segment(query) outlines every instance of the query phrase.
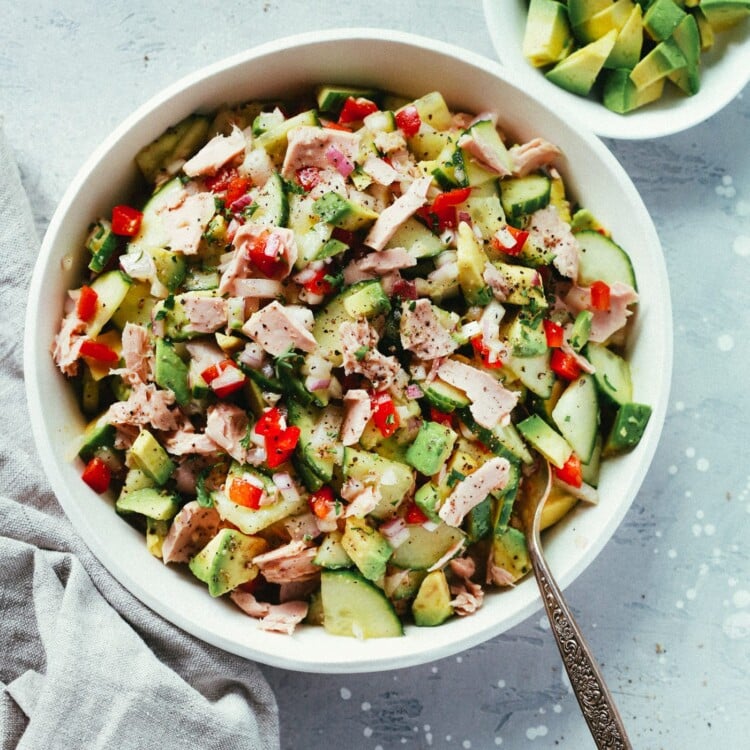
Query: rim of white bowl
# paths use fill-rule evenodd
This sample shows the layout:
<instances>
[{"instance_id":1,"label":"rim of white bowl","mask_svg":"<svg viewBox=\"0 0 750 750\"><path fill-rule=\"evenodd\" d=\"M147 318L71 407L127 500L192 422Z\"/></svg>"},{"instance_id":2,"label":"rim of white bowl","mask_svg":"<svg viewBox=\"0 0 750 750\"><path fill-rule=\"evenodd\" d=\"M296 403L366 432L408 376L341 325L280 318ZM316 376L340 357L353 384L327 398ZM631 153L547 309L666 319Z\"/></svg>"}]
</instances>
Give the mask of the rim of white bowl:
<instances>
[{"instance_id":1,"label":"rim of white bowl","mask_svg":"<svg viewBox=\"0 0 750 750\"><path fill-rule=\"evenodd\" d=\"M320 653L321 638L312 634L322 628L303 628L291 638L250 628L247 618L232 605L206 598L205 587L184 575L177 585L178 572L161 565L150 569L146 582L143 575L134 575L125 556L131 549L129 536L108 540L96 525L99 514L104 525L115 518L111 506L93 494L86 513L81 495L89 490L77 486L80 469L73 466L74 448L60 449L60 441L78 434L81 425L66 426L53 436L48 428L46 411L54 413L57 405L45 404L45 383L60 380L48 354L51 337L42 342L39 330L54 325L48 321L51 304L46 311L28 305L24 340L26 383L32 430L43 468L68 518L95 556L124 587L149 608L192 635L232 653L276 667L315 673L359 673L415 666L463 651L504 632L539 610L542 604L533 578L502 595L510 610L500 625L491 618L497 614L485 606L470 618L456 619L428 632L407 625L407 638L362 641L325 635L325 643L332 647ZM464 63L523 92L524 83L496 62L463 48L411 33L377 28L343 28L294 35L271 41L199 69L163 89L125 119L91 154L70 184L54 214L44 238L29 289L29 300L44 300L43 291L61 270L49 261L66 218L96 166L142 120L192 86L289 49L312 48L334 42L345 44L368 42L397 46ZM585 540L585 553L570 559L553 560L560 587L566 587L594 560L624 518L652 462L664 423L672 369L672 320L666 268L658 236L646 208L629 178L610 151L581 124L566 115L566 121L573 120L575 134L587 134L585 147L620 177L620 189L644 217L646 244L659 252L652 260L653 283L663 291L659 299L649 300L663 326L659 329L657 387L660 400L654 404L649 430L629 461L637 463L638 471L623 476L622 501L609 513L593 539ZM547 539L554 552L556 535L587 528L586 511L567 520L563 528L553 529ZM212 629L213 616L222 618L222 632ZM157 124L170 125L166 114L151 127L155 138ZM184 106L196 108L189 100Z\"/></svg>"},{"instance_id":2,"label":"rim of white bowl","mask_svg":"<svg viewBox=\"0 0 750 750\"><path fill-rule=\"evenodd\" d=\"M748 24L718 34L713 49L701 53L702 71L702 83L700 91L690 97L669 90L663 99L623 115L608 110L599 102L567 92L546 79L542 73L530 65L521 52L526 12L520 0L511 0L501 3L491 0L483 0L483 11L490 40L501 63L524 80L526 87L538 97L556 107L564 108L585 120L589 128L602 137L624 140L642 140L673 135L703 123L722 109L740 93L750 80L750 39L748 35Z\"/></svg>"}]
</instances>

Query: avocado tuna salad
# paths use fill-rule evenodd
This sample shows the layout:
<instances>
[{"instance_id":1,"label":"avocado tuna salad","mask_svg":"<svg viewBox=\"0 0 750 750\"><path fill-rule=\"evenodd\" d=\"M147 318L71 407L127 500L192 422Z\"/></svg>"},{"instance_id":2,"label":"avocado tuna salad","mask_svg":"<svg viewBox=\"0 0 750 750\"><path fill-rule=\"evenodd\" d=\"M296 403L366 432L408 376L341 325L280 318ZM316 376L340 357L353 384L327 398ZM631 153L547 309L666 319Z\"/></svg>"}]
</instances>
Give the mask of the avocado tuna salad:
<instances>
[{"instance_id":1,"label":"avocado tuna salad","mask_svg":"<svg viewBox=\"0 0 750 750\"><path fill-rule=\"evenodd\" d=\"M213 597L227 597L261 629L291 633L299 623L322 626L331 634L363 638L399 636L406 625L431 626L476 612L490 588L512 586L531 569L515 506L523 481L544 458L553 466L553 486L542 524L553 525L579 502L596 504L600 462L639 443L652 409L635 401L625 349L639 295L629 255L593 215L566 193L559 148L540 138L518 143L500 131L496 114L452 111L438 91L412 99L376 90L326 84L293 101L249 102L187 117L136 154L144 197L115 206L88 229L81 287L70 290L51 356L77 393L87 425L76 451L84 483L112 504L119 520L144 532L146 551L165 564L188 569Z\"/></svg>"}]
</instances>

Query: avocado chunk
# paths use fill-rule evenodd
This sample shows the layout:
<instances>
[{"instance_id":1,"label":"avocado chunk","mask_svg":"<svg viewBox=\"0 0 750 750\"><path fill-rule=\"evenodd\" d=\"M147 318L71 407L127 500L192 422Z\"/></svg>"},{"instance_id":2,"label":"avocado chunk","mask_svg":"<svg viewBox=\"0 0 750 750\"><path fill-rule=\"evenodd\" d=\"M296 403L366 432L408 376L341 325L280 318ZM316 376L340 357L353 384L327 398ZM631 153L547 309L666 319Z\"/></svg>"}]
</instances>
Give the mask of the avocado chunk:
<instances>
[{"instance_id":1,"label":"avocado chunk","mask_svg":"<svg viewBox=\"0 0 750 750\"><path fill-rule=\"evenodd\" d=\"M412 612L416 626L429 627L440 625L453 614L450 590L445 574L442 570L436 570L427 574L422 582L412 605Z\"/></svg>"},{"instance_id":2,"label":"avocado chunk","mask_svg":"<svg viewBox=\"0 0 750 750\"><path fill-rule=\"evenodd\" d=\"M511 582L515 582L524 576L531 568L525 535L519 530L509 525L495 531L490 558L492 565L503 570L509 575Z\"/></svg>"},{"instance_id":3,"label":"avocado chunk","mask_svg":"<svg viewBox=\"0 0 750 750\"><path fill-rule=\"evenodd\" d=\"M438 514L441 499L437 489L432 483L428 482L420 487L416 492L414 497L414 501L417 506L427 517L432 523L440 523L441 520Z\"/></svg>"},{"instance_id":4,"label":"avocado chunk","mask_svg":"<svg viewBox=\"0 0 750 750\"><path fill-rule=\"evenodd\" d=\"M522 310L515 317L508 328L507 339L513 355L520 357L529 357L543 354L548 350L542 316L532 315Z\"/></svg>"},{"instance_id":5,"label":"avocado chunk","mask_svg":"<svg viewBox=\"0 0 750 750\"><path fill-rule=\"evenodd\" d=\"M569 337L569 342L574 351L579 352L587 344L590 333L593 317L593 313L588 310L582 310L577 315L572 326Z\"/></svg>"},{"instance_id":6,"label":"avocado chunk","mask_svg":"<svg viewBox=\"0 0 750 750\"><path fill-rule=\"evenodd\" d=\"M619 31L614 45L603 67L613 69L622 68L633 69L640 59L643 43L643 35L642 8L639 4L635 4L628 19Z\"/></svg>"},{"instance_id":7,"label":"avocado chunk","mask_svg":"<svg viewBox=\"0 0 750 750\"><path fill-rule=\"evenodd\" d=\"M188 384L188 367L175 350L172 344L161 338L156 338L155 355L154 378L156 383L162 388L172 391L178 404L183 405L189 402L191 397L191 390Z\"/></svg>"},{"instance_id":8,"label":"avocado chunk","mask_svg":"<svg viewBox=\"0 0 750 750\"><path fill-rule=\"evenodd\" d=\"M701 47L700 36L697 23L694 16L686 14L672 33L672 37L686 59L686 66L668 74L669 80L681 89L685 94L692 95L697 93L700 88L700 51Z\"/></svg>"},{"instance_id":9,"label":"avocado chunk","mask_svg":"<svg viewBox=\"0 0 750 750\"><path fill-rule=\"evenodd\" d=\"M578 95L587 96L591 90L598 75L610 54L616 41L618 33L617 29L613 29L602 37L580 48L561 61L546 74L547 79L564 89Z\"/></svg>"},{"instance_id":10,"label":"avocado chunk","mask_svg":"<svg viewBox=\"0 0 750 750\"><path fill-rule=\"evenodd\" d=\"M567 4L570 23L574 26L579 26L589 18L597 13L607 9L611 4L613 0L568 0Z\"/></svg>"},{"instance_id":11,"label":"avocado chunk","mask_svg":"<svg viewBox=\"0 0 750 750\"><path fill-rule=\"evenodd\" d=\"M625 25L633 9L633 0L618 0L591 16L581 23L573 26L573 33L582 44L587 44L602 38L613 30L617 32Z\"/></svg>"},{"instance_id":12,"label":"avocado chunk","mask_svg":"<svg viewBox=\"0 0 750 750\"><path fill-rule=\"evenodd\" d=\"M448 426L436 422L427 421L423 422L417 435L407 451L405 456L407 463L424 475L431 476L439 471L452 452L457 436L457 434Z\"/></svg>"},{"instance_id":13,"label":"avocado chunk","mask_svg":"<svg viewBox=\"0 0 750 750\"><path fill-rule=\"evenodd\" d=\"M382 314L386 314L391 310L391 305L388 297L385 293L381 284L378 280L376 283L367 285L350 295L344 299L344 307L349 315L355 319L368 318L372 318Z\"/></svg>"},{"instance_id":14,"label":"avocado chunk","mask_svg":"<svg viewBox=\"0 0 750 750\"><path fill-rule=\"evenodd\" d=\"M114 445L114 441L116 433L114 426L105 420L105 414L91 421L87 426L84 432L78 455L83 461L88 462L96 453L101 448L112 448Z\"/></svg>"},{"instance_id":15,"label":"avocado chunk","mask_svg":"<svg viewBox=\"0 0 750 750\"><path fill-rule=\"evenodd\" d=\"M556 467L560 468L566 463L573 450L567 441L538 415L534 413L518 424L518 429L527 441Z\"/></svg>"},{"instance_id":16,"label":"avocado chunk","mask_svg":"<svg viewBox=\"0 0 750 750\"><path fill-rule=\"evenodd\" d=\"M665 78L660 78L639 91L630 78L630 69L620 68L615 70L608 71L604 79L602 102L606 108L616 113L623 114L634 110L660 98L663 92Z\"/></svg>"},{"instance_id":17,"label":"avocado chunk","mask_svg":"<svg viewBox=\"0 0 750 750\"><path fill-rule=\"evenodd\" d=\"M554 0L531 0L529 7L524 34L522 50L525 57L536 67L542 67L559 61L569 54L573 46L573 39L566 7L561 3Z\"/></svg>"},{"instance_id":18,"label":"avocado chunk","mask_svg":"<svg viewBox=\"0 0 750 750\"><path fill-rule=\"evenodd\" d=\"M487 255L476 238L470 226L465 222L461 222L458 227L457 250L457 260L459 284L468 303L485 305L491 300L491 293L483 277L485 266L488 261Z\"/></svg>"},{"instance_id":19,"label":"avocado chunk","mask_svg":"<svg viewBox=\"0 0 750 750\"><path fill-rule=\"evenodd\" d=\"M196 555L190 561L189 566L192 573L200 580L208 584L208 589L211 596L218 597L242 584L255 579L259 571L257 566L252 563L253 558L267 550L267 543L263 538L246 535L234 529L224 528Z\"/></svg>"},{"instance_id":20,"label":"avocado chunk","mask_svg":"<svg viewBox=\"0 0 750 750\"><path fill-rule=\"evenodd\" d=\"M604 456L622 452L630 449L637 445L644 433L652 412L651 407L645 404L628 402L621 405L617 412L611 429L603 447Z\"/></svg>"},{"instance_id":21,"label":"avocado chunk","mask_svg":"<svg viewBox=\"0 0 750 750\"><path fill-rule=\"evenodd\" d=\"M356 231L372 224L378 217L377 213L359 203L340 195L334 191L330 191L315 201L312 211L324 221L337 227L350 231Z\"/></svg>"},{"instance_id":22,"label":"avocado chunk","mask_svg":"<svg viewBox=\"0 0 750 750\"><path fill-rule=\"evenodd\" d=\"M381 578L385 573L387 563L393 553L393 549L384 537L364 519L351 516L346 519L345 530L341 539L341 545L364 577L369 580L375 581Z\"/></svg>"},{"instance_id":23,"label":"avocado chunk","mask_svg":"<svg viewBox=\"0 0 750 750\"><path fill-rule=\"evenodd\" d=\"M488 497L470 510L467 515L464 522L468 539L470 543L474 543L489 536L493 527L492 519L493 511L492 499Z\"/></svg>"},{"instance_id":24,"label":"avocado chunk","mask_svg":"<svg viewBox=\"0 0 750 750\"><path fill-rule=\"evenodd\" d=\"M641 91L651 85L659 79L663 78L687 65L687 60L674 39L670 38L657 44L648 54L643 57L630 73L630 78L635 85L637 90Z\"/></svg>"},{"instance_id":25,"label":"avocado chunk","mask_svg":"<svg viewBox=\"0 0 750 750\"><path fill-rule=\"evenodd\" d=\"M681 8L672 0L654 0L648 7L643 17L643 25L645 30L652 39L656 41L662 41L670 37L673 31L686 15L685 11Z\"/></svg>"},{"instance_id":26,"label":"avocado chunk","mask_svg":"<svg viewBox=\"0 0 750 750\"><path fill-rule=\"evenodd\" d=\"M164 485L176 467L164 449L151 432L145 429L141 429L140 433L131 446L129 452L139 468L159 486Z\"/></svg>"},{"instance_id":27,"label":"avocado chunk","mask_svg":"<svg viewBox=\"0 0 750 750\"><path fill-rule=\"evenodd\" d=\"M719 32L727 30L745 20L750 14L750 0L701 0L699 8L705 16L713 31Z\"/></svg>"},{"instance_id":28,"label":"avocado chunk","mask_svg":"<svg viewBox=\"0 0 750 750\"><path fill-rule=\"evenodd\" d=\"M178 498L175 494L163 491L156 488L145 487L120 494L116 502L116 512L121 513L137 513L151 519L164 521L173 518L180 508Z\"/></svg>"}]
</instances>

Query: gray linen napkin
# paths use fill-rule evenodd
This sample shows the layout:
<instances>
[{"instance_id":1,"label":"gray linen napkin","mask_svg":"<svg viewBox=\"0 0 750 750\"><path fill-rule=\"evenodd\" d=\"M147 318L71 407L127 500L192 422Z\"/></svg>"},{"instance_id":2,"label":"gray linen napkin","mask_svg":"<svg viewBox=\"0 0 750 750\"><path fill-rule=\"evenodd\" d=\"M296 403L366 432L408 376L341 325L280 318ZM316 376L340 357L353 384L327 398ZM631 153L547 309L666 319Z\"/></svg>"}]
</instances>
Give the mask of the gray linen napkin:
<instances>
[{"instance_id":1,"label":"gray linen napkin","mask_svg":"<svg viewBox=\"0 0 750 750\"><path fill-rule=\"evenodd\" d=\"M38 247L29 207L16 166L0 127L0 297L3 317L0 327L0 415L4 421L0 433L0 750L18 747L51 750L75 748L125 750L147 748L166 750L247 748L265 750L280 747L277 710L273 693L256 665L209 646L169 624L132 597L97 561L68 522L43 476L31 435L25 404L22 357L23 325L27 288Z\"/></svg>"}]
</instances>

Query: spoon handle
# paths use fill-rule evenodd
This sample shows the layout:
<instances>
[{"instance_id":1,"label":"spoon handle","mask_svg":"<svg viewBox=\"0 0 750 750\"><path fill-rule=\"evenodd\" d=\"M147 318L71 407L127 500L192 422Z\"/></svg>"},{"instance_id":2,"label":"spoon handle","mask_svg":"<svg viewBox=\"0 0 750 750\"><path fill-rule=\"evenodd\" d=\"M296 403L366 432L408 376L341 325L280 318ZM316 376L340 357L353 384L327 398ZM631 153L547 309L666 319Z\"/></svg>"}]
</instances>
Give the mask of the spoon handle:
<instances>
[{"instance_id":1,"label":"spoon handle","mask_svg":"<svg viewBox=\"0 0 750 750\"><path fill-rule=\"evenodd\" d=\"M624 725L598 666L544 559L537 545L532 543L529 547L530 558L542 595L543 602L564 664L581 709L597 747L601 750L632 750Z\"/></svg>"}]
</instances>

